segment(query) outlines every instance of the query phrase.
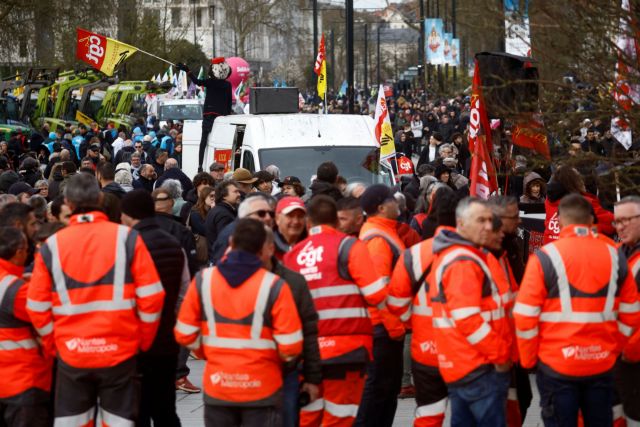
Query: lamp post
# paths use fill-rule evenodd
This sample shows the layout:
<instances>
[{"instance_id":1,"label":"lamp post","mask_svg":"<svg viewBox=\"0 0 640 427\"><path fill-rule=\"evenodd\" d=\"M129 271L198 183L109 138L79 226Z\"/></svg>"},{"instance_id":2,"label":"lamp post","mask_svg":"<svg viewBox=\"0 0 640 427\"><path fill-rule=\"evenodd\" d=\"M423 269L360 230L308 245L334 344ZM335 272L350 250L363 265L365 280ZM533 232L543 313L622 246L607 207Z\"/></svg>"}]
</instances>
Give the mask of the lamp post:
<instances>
[{"instance_id":1,"label":"lamp post","mask_svg":"<svg viewBox=\"0 0 640 427\"><path fill-rule=\"evenodd\" d=\"M216 58L215 34L215 6L213 3L209 5L209 12L211 20L212 30L212 58Z\"/></svg>"},{"instance_id":2,"label":"lamp post","mask_svg":"<svg viewBox=\"0 0 640 427\"><path fill-rule=\"evenodd\" d=\"M348 109L349 114L354 114L354 98L355 100L354 91L354 33L353 29L354 23L354 13L353 0L346 0L345 4L346 14L346 19L347 63L347 87Z\"/></svg>"}]
</instances>

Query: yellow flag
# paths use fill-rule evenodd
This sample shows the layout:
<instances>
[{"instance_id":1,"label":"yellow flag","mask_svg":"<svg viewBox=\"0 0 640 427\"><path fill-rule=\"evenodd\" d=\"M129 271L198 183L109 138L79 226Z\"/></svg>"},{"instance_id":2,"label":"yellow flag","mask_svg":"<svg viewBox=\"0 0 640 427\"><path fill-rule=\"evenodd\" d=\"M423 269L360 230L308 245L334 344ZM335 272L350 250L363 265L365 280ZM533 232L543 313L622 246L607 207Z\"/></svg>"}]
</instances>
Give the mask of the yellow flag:
<instances>
[{"instance_id":1,"label":"yellow flag","mask_svg":"<svg viewBox=\"0 0 640 427\"><path fill-rule=\"evenodd\" d=\"M24 85L20 85L22 86L16 87L13 91L13 95L16 97L20 96L24 91ZM20 76L17 70L16 72L16 81L20 81Z\"/></svg>"},{"instance_id":2,"label":"yellow flag","mask_svg":"<svg viewBox=\"0 0 640 427\"><path fill-rule=\"evenodd\" d=\"M375 133L376 139L380 147L380 156L381 160L389 159L395 157L395 147L393 131L390 121L383 87L380 85L376 107L374 120L375 124Z\"/></svg>"},{"instance_id":3,"label":"yellow flag","mask_svg":"<svg viewBox=\"0 0 640 427\"><path fill-rule=\"evenodd\" d=\"M325 47L325 41L324 34L322 34L319 49L314 67L314 72L318 75L317 90L319 97L324 100L327 88L326 56Z\"/></svg>"},{"instance_id":4,"label":"yellow flag","mask_svg":"<svg viewBox=\"0 0 640 427\"><path fill-rule=\"evenodd\" d=\"M76 113L75 120L79 122L80 123L90 126L93 121L93 119L80 111L81 110L77 110Z\"/></svg>"},{"instance_id":5,"label":"yellow flag","mask_svg":"<svg viewBox=\"0 0 640 427\"><path fill-rule=\"evenodd\" d=\"M124 61L135 53L138 49L132 46L104 36L99 34L90 32L81 28L77 28L77 40L76 57L109 76L113 75L117 67Z\"/></svg>"}]
</instances>

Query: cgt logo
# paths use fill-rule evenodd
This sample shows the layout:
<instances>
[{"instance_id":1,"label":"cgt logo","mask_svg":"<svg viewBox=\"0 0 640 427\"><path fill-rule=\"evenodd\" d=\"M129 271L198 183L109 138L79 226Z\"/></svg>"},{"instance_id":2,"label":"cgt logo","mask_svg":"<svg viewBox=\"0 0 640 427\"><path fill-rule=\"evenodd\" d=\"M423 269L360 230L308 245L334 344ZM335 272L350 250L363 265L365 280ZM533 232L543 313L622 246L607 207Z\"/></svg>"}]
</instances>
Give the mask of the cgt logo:
<instances>
[{"instance_id":1,"label":"cgt logo","mask_svg":"<svg viewBox=\"0 0 640 427\"><path fill-rule=\"evenodd\" d=\"M317 262L323 262L323 257L324 247L321 246L317 248L313 248L313 242L309 241L297 256L296 260L299 265L307 267L307 268L315 266Z\"/></svg>"}]
</instances>

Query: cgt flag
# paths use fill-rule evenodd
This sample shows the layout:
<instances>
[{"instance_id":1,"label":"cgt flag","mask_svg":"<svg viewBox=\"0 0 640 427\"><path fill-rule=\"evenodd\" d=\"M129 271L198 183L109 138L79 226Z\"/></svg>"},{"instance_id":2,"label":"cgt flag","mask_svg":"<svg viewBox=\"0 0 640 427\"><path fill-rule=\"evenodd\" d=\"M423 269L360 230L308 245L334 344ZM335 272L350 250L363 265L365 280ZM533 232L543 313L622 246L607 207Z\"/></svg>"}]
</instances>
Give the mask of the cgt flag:
<instances>
[{"instance_id":1,"label":"cgt flag","mask_svg":"<svg viewBox=\"0 0 640 427\"><path fill-rule=\"evenodd\" d=\"M550 158L550 154L547 136L543 123L539 119L532 115L529 120L523 122L519 122L514 125L512 131L512 144L525 148L531 149L539 153L549 160Z\"/></svg>"},{"instance_id":2,"label":"cgt flag","mask_svg":"<svg viewBox=\"0 0 640 427\"><path fill-rule=\"evenodd\" d=\"M318 75L317 90L319 97L324 100L327 88L327 80L326 61L325 38L323 33L322 35L319 48L316 60L314 67L314 73Z\"/></svg>"},{"instance_id":3,"label":"cgt flag","mask_svg":"<svg viewBox=\"0 0 640 427\"><path fill-rule=\"evenodd\" d=\"M470 195L479 197L483 199L487 199L498 190L496 171L490 156L490 148L492 151L491 132L488 119L481 95L481 83L479 67L476 59L472 87L470 122L469 141L469 148L472 153L472 158L470 172ZM480 135L480 128L484 131L484 135Z\"/></svg>"},{"instance_id":4,"label":"cgt flag","mask_svg":"<svg viewBox=\"0 0 640 427\"><path fill-rule=\"evenodd\" d=\"M112 76L119 65L135 53L138 49L129 45L96 33L91 32L77 27L77 38L76 57L102 72L108 76Z\"/></svg>"},{"instance_id":5,"label":"cgt flag","mask_svg":"<svg viewBox=\"0 0 640 427\"><path fill-rule=\"evenodd\" d=\"M376 106L374 121L375 125L375 134L376 140L380 147L380 160L382 161L387 159L394 158L396 153L395 148L393 132L388 112L384 90L382 85L380 85Z\"/></svg>"}]
</instances>

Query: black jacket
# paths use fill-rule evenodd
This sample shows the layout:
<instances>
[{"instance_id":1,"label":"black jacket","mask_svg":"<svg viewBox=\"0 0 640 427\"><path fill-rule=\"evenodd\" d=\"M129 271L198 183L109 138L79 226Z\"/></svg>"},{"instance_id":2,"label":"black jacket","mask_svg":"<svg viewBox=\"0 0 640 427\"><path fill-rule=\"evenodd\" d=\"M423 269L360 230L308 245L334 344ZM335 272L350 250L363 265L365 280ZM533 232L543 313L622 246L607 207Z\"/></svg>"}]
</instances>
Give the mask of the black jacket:
<instances>
[{"instance_id":1,"label":"black jacket","mask_svg":"<svg viewBox=\"0 0 640 427\"><path fill-rule=\"evenodd\" d=\"M165 231L177 239L186 254L187 257L190 276L193 277L199 268L196 256L195 238L189 229L179 221L180 219L172 215L159 212L156 212L156 221L161 229Z\"/></svg>"},{"instance_id":2,"label":"black jacket","mask_svg":"<svg viewBox=\"0 0 640 427\"><path fill-rule=\"evenodd\" d=\"M183 249L177 239L167 232L162 230L154 218L145 218L133 227L140 235L150 253L165 292L164 302L158 331L151 347L144 355L177 355L179 347L174 337L173 328L176 322L176 308L182 285L182 279L185 261Z\"/></svg>"},{"instance_id":3,"label":"black jacket","mask_svg":"<svg viewBox=\"0 0 640 427\"><path fill-rule=\"evenodd\" d=\"M112 182L102 188L102 192L112 194L116 196L120 199L126 194L126 192L118 183Z\"/></svg>"},{"instance_id":4,"label":"black jacket","mask_svg":"<svg viewBox=\"0 0 640 427\"><path fill-rule=\"evenodd\" d=\"M137 179L133 181L132 185L134 189L143 189L149 192L149 193L153 192L155 180L150 180L141 176Z\"/></svg>"},{"instance_id":5,"label":"black jacket","mask_svg":"<svg viewBox=\"0 0 640 427\"><path fill-rule=\"evenodd\" d=\"M206 93L203 110L204 114L209 113L214 113L214 115L221 115L223 116L231 114L232 100L232 85L226 80L222 80L210 78L200 80L190 71L187 75L194 84L198 86L204 86L206 89Z\"/></svg>"},{"instance_id":6,"label":"black jacket","mask_svg":"<svg viewBox=\"0 0 640 427\"><path fill-rule=\"evenodd\" d=\"M208 212L205 223L207 236L206 235L210 248L216 242L218 234L222 231L222 229L232 222L233 222L237 215L236 209L226 202L222 202L217 204Z\"/></svg>"},{"instance_id":7,"label":"black jacket","mask_svg":"<svg viewBox=\"0 0 640 427\"><path fill-rule=\"evenodd\" d=\"M321 194L326 195L332 198L336 201L340 200L343 196L338 187L333 184L324 181L316 180L310 186L311 194L310 199L316 196Z\"/></svg>"},{"instance_id":8,"label":"black jacket","mask_svg":"<svg viewBox=\"0 0 640 427\"><path fill-rule=\"evenodd\" d=\"M194 188L191 180L187 176L184 172L177 168L172 168L164 171L164 173L157 179L156 184L156 188L159 188L162 184L162 183L168 179L174 179L180 181L183 191L182 195L184 199L188 192Z\"/></svg>"},{"instance_id":9,"label":"black jacket","mask_svg":"<svg viewBox=\"0 0 640 427\"><path fill-rule=\"evenodd\" d=\"M318 343L318 316L305 277L285 267L273 256L272 261L273 268L272 272L276 274L286 281L289 286L301 320L303 335L303 367L302 372L304 377L304 381L313 384L320 384L322 379L321 370L321 362Z\"/></svg>"}]
</instances>

